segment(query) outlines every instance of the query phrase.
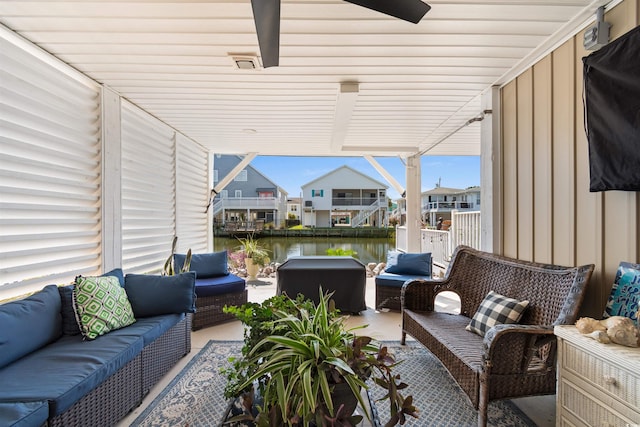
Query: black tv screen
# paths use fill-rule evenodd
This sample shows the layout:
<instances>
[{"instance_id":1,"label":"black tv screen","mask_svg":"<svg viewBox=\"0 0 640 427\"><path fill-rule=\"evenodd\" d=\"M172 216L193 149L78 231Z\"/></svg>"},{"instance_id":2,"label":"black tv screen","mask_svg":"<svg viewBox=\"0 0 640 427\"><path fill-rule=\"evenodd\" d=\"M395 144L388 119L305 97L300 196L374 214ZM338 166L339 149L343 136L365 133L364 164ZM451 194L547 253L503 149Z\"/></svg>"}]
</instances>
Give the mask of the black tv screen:
<instances>
[{"instance_id":1,"label":"black tv screen","mask_svg":"<svg viewBox=\"0 0 640 427\"><path fill-rule=\"evenodd\" d=\"M597 51L583 58L585 122L585 127L589 148L590 192L613 190L640 191L640 26L639 26Z\"/></svg>"}]
</instances>

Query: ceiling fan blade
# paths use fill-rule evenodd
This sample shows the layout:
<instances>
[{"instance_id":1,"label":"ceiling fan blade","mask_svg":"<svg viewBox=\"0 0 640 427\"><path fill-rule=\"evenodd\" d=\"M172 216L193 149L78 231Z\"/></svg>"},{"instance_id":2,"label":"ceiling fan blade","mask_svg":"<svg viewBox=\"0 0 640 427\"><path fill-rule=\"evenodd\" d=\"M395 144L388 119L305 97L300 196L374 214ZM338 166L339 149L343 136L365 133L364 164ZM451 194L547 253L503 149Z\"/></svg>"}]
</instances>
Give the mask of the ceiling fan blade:
<instances>
[{"instance_id":1,"label":"ceiling fan blade","mask_svg":"<svg viewBox=\"0 0 640 427\"><path fill-rule=\"evenodd\" d=\"M265 68L279 65L279 48L280 26L280 0L251 0L256 29L263 65Z\"/></svg>"},{"instance_id":2,"label":"ceiling fan blade","mask_svg":"<svg viewBox=\"0 0 640 427\"><path fill-rule=\"evenodd\" d=\"M417 24L422 18L431 8L429 5L420 0L344 0L350 3L358 5L410 22Z\"/></svg>"}]
</instances>

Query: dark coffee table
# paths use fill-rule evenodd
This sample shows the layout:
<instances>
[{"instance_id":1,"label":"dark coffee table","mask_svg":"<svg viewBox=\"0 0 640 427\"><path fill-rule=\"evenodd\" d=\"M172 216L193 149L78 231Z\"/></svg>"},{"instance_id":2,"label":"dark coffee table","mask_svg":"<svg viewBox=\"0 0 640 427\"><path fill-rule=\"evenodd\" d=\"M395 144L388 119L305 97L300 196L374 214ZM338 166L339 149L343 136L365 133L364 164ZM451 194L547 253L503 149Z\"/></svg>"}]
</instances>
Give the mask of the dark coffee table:
<instances>
[{"instance_id":1,"label":"dark coffee table","mask_svg":"<svg viewBox=\"0 0 640 427\"><path fill-rule=\"evenodd\" d=\"M288 259L277 268L277 294L286 293L289 297L294 298L300 293L317 304L319 300L319 291L320 287L326 292L334 292L332 299L335 303L335 307L344 313L358 313L366 309L365 295L366 287L366 267L359 261L351 257L343 256L296 256Z\"/></svg>"}]
</instances>

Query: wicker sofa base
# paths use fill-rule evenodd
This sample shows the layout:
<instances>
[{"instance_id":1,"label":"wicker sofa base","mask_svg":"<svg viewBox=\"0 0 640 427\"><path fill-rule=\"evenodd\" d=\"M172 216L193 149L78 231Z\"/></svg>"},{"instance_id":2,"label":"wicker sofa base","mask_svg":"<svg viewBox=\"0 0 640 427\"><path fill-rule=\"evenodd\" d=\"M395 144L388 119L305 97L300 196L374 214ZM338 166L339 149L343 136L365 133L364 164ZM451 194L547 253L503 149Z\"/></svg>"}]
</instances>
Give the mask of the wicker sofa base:
<instances>
[{"instance_id":1,"label":"wicker sofa base","mask_svg":"<svg viewBox=\"0 0 640 427\"><path fill-rule=\"evenodd\" d=\"M191 331L192 315L187 315L184 320L177 324L144 348L142 352L142 395L145 396L154 385L183 357L191 351ZM185 345L173 345L178 342Z\"/></svg>"},{"instance_id":2,"label":"wicker sofa base","mask_svg":"<svg viewBox=\"0 0 640 427\"><path fill-rule=\"evenodd\" d=\"M144 396L155 383L174 366L178 359L190 352L191 348L190 330L191 316L189 313L185 318L144 348L140 354L108 378L99 386L90 392L63 413L49 419L48 426L53 427L94 426L112 426L116 424L141 403Z\"/></svg>"},{"instance_id":3,"label":"wicker sofa base","mask_svg":"<svg viewBox=\"0 0 640 427\"><path fill-rule=\"evenodd\" d=\"M196 298L196 312L193 317L193 322L192 329L195 331L202 328L212 326L235 319L233 315L224 313L223 309L225 305L242 305L248 301L248 292L246 288L241 292L201 297Z\"/></svg>"},{"instance_id":4,"label":"wicker sofa base","mask_svg":"<svg viewBox=\"0 0 640 427\"><path fill-rule=\"evenodd\" d=\"M401 311L401 303L400 299L401 293L401 287L386 286L380 285L376 285L375 306L377 310L383 309L387 309L397 311Z\"/></svg>"}]
</instances>

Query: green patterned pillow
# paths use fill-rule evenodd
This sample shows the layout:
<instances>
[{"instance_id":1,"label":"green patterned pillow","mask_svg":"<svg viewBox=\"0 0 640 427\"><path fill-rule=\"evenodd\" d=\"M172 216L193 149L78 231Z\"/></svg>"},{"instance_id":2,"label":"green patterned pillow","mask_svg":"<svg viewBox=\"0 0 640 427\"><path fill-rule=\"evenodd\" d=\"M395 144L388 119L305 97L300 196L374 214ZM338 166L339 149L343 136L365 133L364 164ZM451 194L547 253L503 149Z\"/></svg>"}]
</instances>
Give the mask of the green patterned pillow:
<instances>
[{"instance_id":1,"label":"green patterned pillow","mask_svg":"<svg viewBox=\"0 0 640 427\"><path fill-rule=\"evenodd\" d=\"M74 308L79 327L84 337L91 340L109 332L130 325L136 321L125 290L120 286L118 278L113 276L89 277L77 276L73 293Z\"/></svg>"}]
</instances>

